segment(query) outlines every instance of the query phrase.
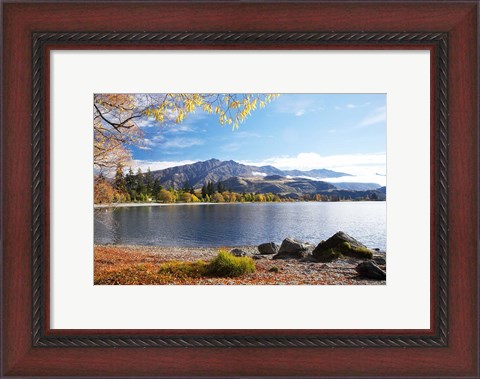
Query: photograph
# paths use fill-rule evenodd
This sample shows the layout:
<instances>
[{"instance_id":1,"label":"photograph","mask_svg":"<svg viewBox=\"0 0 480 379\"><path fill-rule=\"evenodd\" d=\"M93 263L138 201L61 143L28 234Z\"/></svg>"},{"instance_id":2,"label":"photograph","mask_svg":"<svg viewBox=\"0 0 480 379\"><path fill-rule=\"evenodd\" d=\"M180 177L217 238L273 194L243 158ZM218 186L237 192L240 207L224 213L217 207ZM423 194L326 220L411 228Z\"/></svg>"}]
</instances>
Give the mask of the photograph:
<instances>
[{"instance_id":1,"label":"photograph","mask_svg":"<svg viewBox=\"0 0 480 379\"><path fill-rule=\"evenodd\" d=\"M387 186L386 161L386 94L233 93L100 93L93 96L94 257L94 285L385 285L387 240L386 217Z\"/></svg>"}]
</instances>

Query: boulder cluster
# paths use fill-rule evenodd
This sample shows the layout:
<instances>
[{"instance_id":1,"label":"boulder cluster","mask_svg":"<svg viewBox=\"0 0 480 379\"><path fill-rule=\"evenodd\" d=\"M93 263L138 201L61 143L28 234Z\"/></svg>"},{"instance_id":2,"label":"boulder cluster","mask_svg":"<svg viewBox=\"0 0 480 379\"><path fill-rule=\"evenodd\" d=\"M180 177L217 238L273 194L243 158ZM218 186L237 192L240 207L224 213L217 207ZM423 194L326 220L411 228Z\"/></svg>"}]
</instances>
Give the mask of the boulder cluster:
<instances>
[{"instance_id":1,"label":"boulder cluster","mask_svg":"<svg viewBox=\"0 0 480 379\"><path fill-rule=\"evenodd\" d=\"M349 258L360 261L355 269L360 276L372 279L381 280L386 280L385 266L386 266L385 254L381 254L376 250L370 249L346 233L339 231L327 240L321 242L316 246L290 238L284 239L280 246L272 242L264 243L258 246L259 255L273 255L272 259L294 259L303 261L318 262L331 262L340 259Z\"/></svg>"}]
</instances>

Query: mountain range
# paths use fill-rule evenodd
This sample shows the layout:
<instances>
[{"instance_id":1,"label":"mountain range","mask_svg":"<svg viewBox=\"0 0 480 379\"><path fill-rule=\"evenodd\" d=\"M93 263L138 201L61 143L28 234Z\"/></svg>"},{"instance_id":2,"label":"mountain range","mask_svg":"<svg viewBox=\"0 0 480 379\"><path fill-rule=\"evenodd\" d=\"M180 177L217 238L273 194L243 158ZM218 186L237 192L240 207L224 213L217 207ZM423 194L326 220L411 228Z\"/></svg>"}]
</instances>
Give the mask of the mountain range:
<instances>
[{"instance_id":1,"label":"mountain range","mask_svg":"<svg viewBox=\"0 0 480 379\"><path fill-rule=\"evenodd\" d=\"M272 166L254 166L241 164L232 160L222 161L215 159L209 160L160 170L152 171L153 177L159 179L161 185L165 188L181 188L188 182L189 186L198 189L208 182L218 183L222 182L225 188L238 192L266 193L271 192L277 194L306 194L327 192L333 194L337 190L348 194L353 191L369 192L373 191L377 193L381 186L375 183L353 183L349 182L335 183L329 183L320 179L338 178L353 175L326 169L317 169L305 171L297 170L281 170Z\"/></svg>"}]
</instances>

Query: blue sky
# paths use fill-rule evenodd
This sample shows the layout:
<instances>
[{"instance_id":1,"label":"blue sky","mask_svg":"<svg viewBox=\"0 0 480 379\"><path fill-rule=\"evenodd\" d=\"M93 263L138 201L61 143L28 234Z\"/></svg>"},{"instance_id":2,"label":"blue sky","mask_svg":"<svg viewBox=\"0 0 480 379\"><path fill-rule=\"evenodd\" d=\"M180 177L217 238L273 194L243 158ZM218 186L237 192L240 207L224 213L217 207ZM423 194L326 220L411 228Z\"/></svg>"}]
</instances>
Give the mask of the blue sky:
<instances>
[{"instance_id":1,"label":"blue sky","mask_svg":"<svg viewBox=\"0 0 480 379\"><path fill-rule=\"evenodd\" d=\"M355 175L355 179L345 177L337 181L376 182L385 186L386 162L386 94L282 94L264 108L255 110L235 131L228 125L222 127L218 121L218 116L197 109L194 114L189 114L181 124L158 124L153 120L147 120L140 123L145 136L145 147L131 147L134 162L133 167L140 167L145 170L148 166L153 170L215 158L222 160L233 160L243 163L258 165L270 164L281 169L303 169L326 168Z\"/></svg>"}]
</instances>

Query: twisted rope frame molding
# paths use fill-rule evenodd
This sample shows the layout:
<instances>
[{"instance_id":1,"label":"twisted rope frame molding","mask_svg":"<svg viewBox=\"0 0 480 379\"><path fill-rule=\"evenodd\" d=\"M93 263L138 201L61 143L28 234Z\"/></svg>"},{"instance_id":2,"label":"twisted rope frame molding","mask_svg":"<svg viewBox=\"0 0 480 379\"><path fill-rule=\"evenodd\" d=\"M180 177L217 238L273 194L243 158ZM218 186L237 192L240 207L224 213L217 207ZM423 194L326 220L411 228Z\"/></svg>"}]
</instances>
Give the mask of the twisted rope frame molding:
<instances>
[{"instance_id":1,"label":"twisted rope frame molding","mask_svg":"<svg viewBox=\"0 0 480 379\"><path fill-rule=\"evenodd\" d=\"M33 32L32 37L32 246L32 346L37 347L322 347L443 347L448 345L448 156L448 34L440 32L249 32L41 32ZM244 335L240 336L216 335L185 335L181 336L123 335L119 334L70 336L49 336L44 334L45 318L45 277L44 269L46 252L44 248L44 223L45 209L43 201L45 194L44 165L45 161L44 130L44 114L45 104L44 91L45 79L43 73L45 63L44 48L47 43L63 43L80 44L99 43L148 45L171 44L179 45L194 44L205 47L220 44L243 44L247 46L262 44L287 44L293 48L297 45L322 46L330 44L340 45L371 44L398 45L433 44L436 48L436 116L435 134L436 147L435 156L437 167L435 175L436 195L436 245L437 251L436 272L436 306L435 313L436 329L434 336L416 335L324 335L320 334L280 336Z\"/></svg>"}]
</instances>

